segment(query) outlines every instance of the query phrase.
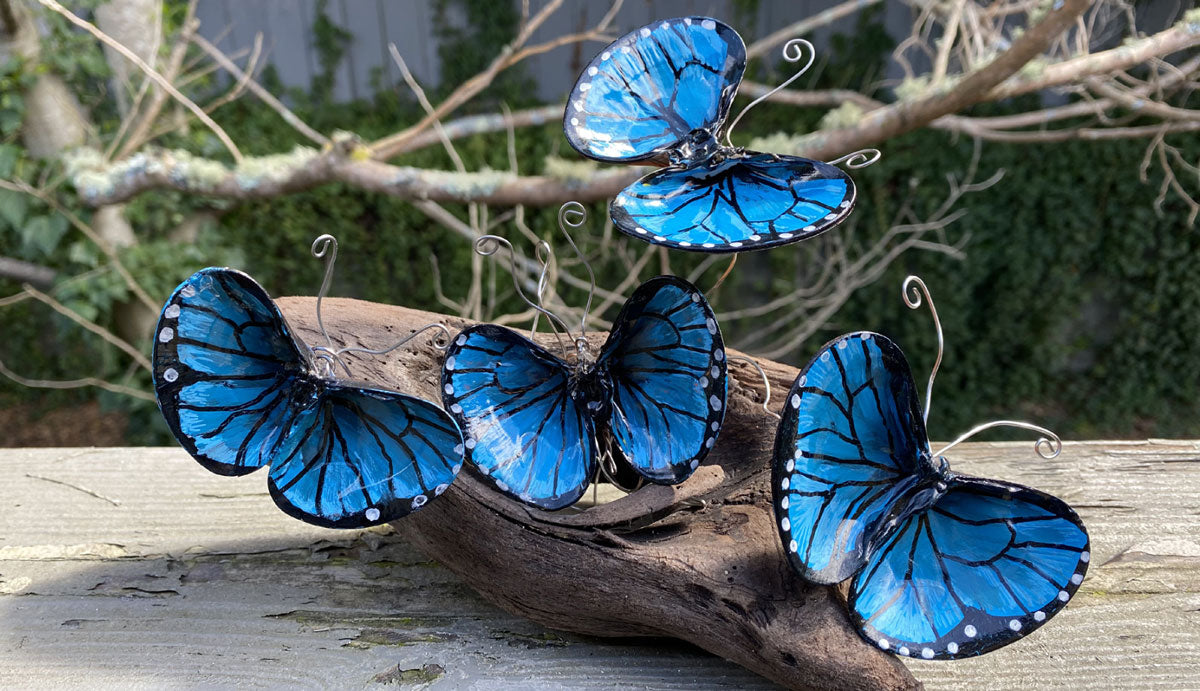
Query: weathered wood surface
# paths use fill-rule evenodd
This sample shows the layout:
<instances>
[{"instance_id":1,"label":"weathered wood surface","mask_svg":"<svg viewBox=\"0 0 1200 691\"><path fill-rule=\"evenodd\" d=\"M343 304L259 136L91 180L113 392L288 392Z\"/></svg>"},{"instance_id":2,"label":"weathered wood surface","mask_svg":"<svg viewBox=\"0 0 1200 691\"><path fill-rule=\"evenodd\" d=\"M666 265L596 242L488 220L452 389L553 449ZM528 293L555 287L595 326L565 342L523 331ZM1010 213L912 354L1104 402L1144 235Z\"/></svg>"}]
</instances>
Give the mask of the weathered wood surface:
<instances>
[{"instance_id":1,"label":"weathered wood surface","mask_svg":"<svg viewBox=\"0 0 1200 691\"><path fill-rule=\"evenodd\" d=\"M486 603L461 581L384 528L346 533L309 527L277 512L266 493L264 477L223 478L207 473L178 449L49 449L0 451L0 678L8 685L45 687L62 683L102 686L223 685L370 686L399 672L436 664L444 670L434 688L566 688L627 686L657 688L770 688L765 680L697 649L665 641L616 641L558 633L510 615ZM929 688L1200 688L1200 441L1068 443L1058 460L1032 458L1028 444L969 444L953 455L957 469L1025 482L1064 496L1078 508L1092 534L1094 563L1076 599L1044 629L1006 648L974 660L906 663Z\"/></svg>"},{"instance_id":2,"label":"weathered wood surface","mask_svg":"<svg viewBox=\"0 0 1200 691\"><path fill-rule=\"evenodd\" d=\"M32 685L84 681L95 684L369 685L376 681L486 687L754 687L768 684L740 668L677 643L605 640L555 633L495 609L466 586L467 582L499 604L560 627L608 634L670 631L711 649L722 649L712 632L739 624L728 612L764 596L747 585L779 590L766 617L749 608L742 638L761 638L802 660L855 662L855 668L822 670L823 679L802 668L794 679L845 685L873 677L875 685L904 685L905 675L877 676L900 665L845 634L844 619L830 590L806 588L788 574L777 545L748 550L764 532L752 468L766 463L761 439L754 440L754 377L738 371L726 431L703 473L676 489L647 491L573 517L526 516L546 537L558 540L599 524L613 527L608 542L580 538L589 559L631 555L642 561L622 575L548 569L546 560L529 567L529 581L519 589L488 582L489 568L520 568L504 555L486 554L480 565L461 564L461 556L508 535L454 536L456 519L478 527L491 516L524 518L469 480L400 525L408 540L386 528L346 533L311 528L277 513L266 494L264 477L225 478L209 475L177 449L7 451L0 458L0 678ZM980 659L948 663L907 661L916 678L933 687L1125 686L1200 687L1200 498L1200 442L1112 442L1068 445L1059 459L1042 461L1025 445L967 445L952 458L959 471L1022 481L1060 495L1078 508L1092 533L1094 557L1088 579L1068 609L1032 637ZM672 608L638 612L663 584L628 579L653 560L654 529L621 525L664 505L667 525L684 525L684 564L699 564L696 578L723 600L715 610L724 621L691 630L665 619ZM436 370L420 350L400 352L371 367L370 378L429 395ZM559 610L538 613L536 593L560 598L570 578L581 584L623 583L630 591L604 590L613 619L596 621L597 593L579 590L579 620L571 621ZM744 502L681 509L742 473ZM418 543L464 575L463 579L427 560L409 545ZM356 314L348 303L329 312L331 326ZM721 553L730 555L727 572L709 573ZM767 369L776 382L791 376L781 367ZM734 644L729 656L753 667ZM680 534L660 529L660 546ZM686 542L690 530L713 539ZM305 301L285 302L290 317ZM496 582L513 576L491 572Z\"/></svg>"}]
</instances>

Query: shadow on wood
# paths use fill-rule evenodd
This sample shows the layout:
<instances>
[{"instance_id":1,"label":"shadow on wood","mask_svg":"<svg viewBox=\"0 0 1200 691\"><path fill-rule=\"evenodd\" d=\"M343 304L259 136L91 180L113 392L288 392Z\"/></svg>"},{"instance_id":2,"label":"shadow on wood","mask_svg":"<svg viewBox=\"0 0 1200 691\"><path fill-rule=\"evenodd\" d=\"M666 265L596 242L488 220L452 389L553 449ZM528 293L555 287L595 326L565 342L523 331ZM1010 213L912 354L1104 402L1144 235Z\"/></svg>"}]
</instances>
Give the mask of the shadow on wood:
<instances>
[{"instance_id":1,"label":"shadow on wood","mask_svg":"<svg viewBox=\"0 0 1200 691\"><path fill-rule=\"evenodd\" d=\"M852 628L836 589L806 585L786 564L773 522L768 464L775 436L775 419L762 410L763 387L760 375L745 363L731 362L727 415L718 443L694 476L676 487L650 486L612 502L577 513L540 511L508 499L465 470L442 498L394 525L403 536L459 575L488 600L549 627L596 636L667 636L686 640L791 688L909 689L918 685L900 661L863 642ZM326 299L322 307L326 325L336 343L379 348L430 322L441 320L457 333L468 321L404 308L346 299ZM349 356L356 377L437 401L442 356L426 339L380 358ZM308 343L318 343L313 298L285 298L278 301L283 312ZM797 372L794 368L763 361L774 392L786 392ZM597 349L605 335L593 334Z\"/></svg>"}]
</instances>

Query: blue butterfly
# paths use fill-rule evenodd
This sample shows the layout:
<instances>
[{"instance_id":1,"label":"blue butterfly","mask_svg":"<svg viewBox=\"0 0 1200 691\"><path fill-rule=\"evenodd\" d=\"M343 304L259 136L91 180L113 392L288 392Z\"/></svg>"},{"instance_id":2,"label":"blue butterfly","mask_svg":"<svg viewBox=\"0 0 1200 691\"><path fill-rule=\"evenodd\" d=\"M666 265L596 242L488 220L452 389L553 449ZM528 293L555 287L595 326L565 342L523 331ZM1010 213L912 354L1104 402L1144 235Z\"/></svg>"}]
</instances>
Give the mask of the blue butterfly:
<instances>
[{"instance_id":1,"label":"blue butterfly","mask_svg":"<svg viewBox=\"0 0 1200 691\"><path fill-rule=\"evenodd\" d=\"M723 420L727 389L725 353L715 316L701 293L691 284L674 276L661 276L643 283L625 304L597 358L581 347L577 361L572 364L508 329L486 324L471 327L458 334L447 353L442 372L443 402L465 433L466 459L498 489L529 504L554 511L577 502L591 482L602 453L622 460L644 479L661 484L679 483L692 473L712 447Z\"/></svg>"},{"instance_id":2,"label":"blue butterfly","mask_svg":"<svg viewBox=\"0 0 1200 691\"><path fill-rule=\"evenodd\" d=\"M778 528L790 563L806 580L828 585L852 578L847 607L860 634L883 650L924 659L950 659L982 654L1029 634L1062 609L1084 579L1090 557L1088 533L1074 511L1063 501L1032 488L951 473L945 458L931 453L913 378L901 349L882 335L859 331L833 340L804 368L791 389L777 433L772 482Z\"/></svg>"},{"instance_id":3,"label":"blue butterfly","mask_svg":"<svg viewBox=\"0 0 1200 691\"><path fill-rule=\"evenodd\" d=\"M643 162L668 166L644 177L623 190L609 205L614 226L630 236L670 247L703 252L733 252L772 247L809 238L834 227L848 216L855 204L855 185L843 171L830 164L798 157L746 151L719 142L726 134L725 122L745 69L746 55L743 39L729 26L707 17L688 17L657 22L630 33L612 43L591 61L570 93L564 117L564 131L571 146L585 156L602 161L626 163Z\"/></svg>"},{"instance_id":4,"label":"blue butterfly","mask_svg":"<svg viewBox=\"0 0 1200 691\"><path fill-rule=\"evenodd\" d=\"M417 398L365 384L344 383L318 374L309 348L300 342L264 289L245 273L225 268L206 268L184 281L168 299L157 325L154 352L154 380L159 407L174 436L193 457L210 471L224 475L243 475L269 464L269 490L276 504L289 515L315 525L340 528L363 527L394 520L416 510L446 490L461 468L462 436L455 422L435 405Z\"/></svg>"}]
</instances>

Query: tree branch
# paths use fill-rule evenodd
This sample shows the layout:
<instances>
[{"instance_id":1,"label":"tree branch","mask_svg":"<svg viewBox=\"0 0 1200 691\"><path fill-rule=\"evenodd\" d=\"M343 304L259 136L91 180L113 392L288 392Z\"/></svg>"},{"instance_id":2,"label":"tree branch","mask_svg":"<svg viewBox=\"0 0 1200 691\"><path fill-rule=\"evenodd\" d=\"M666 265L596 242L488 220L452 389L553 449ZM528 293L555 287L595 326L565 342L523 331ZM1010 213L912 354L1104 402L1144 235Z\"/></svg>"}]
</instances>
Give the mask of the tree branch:
<instances>
[{"instance_id":1,"label":"tree branch","mask_svg":"<svg viewBox=\"0 0 1200 691\"><path fill-rule=\"evenodd\" d=\"M52 268L13 258L0 256L0 277L11 279L23 283L27 283L40 288L47 288L53 285L58 275L57 271Z\"/></svg>"},{"instance_id":2,"label":"tree branch","mask_svg":"<svg viewBox=\"0 0 1200 691\"><path fill-rule=\"evenodd\" d=\"M1025 31L1007 50L985 66L963 77L949 89L938 88L922 98L912 101L901 101L866 114L854 126L814 133L805 137L805 156L824 160L877 143L923 126L939 117L953 113L988 98L991 91L1035 57L1041 54L1054 39L1069 29L1090 4L1089 0L1064 0L1049 11L1042 20Z\"/></svg>"}]
</instances>

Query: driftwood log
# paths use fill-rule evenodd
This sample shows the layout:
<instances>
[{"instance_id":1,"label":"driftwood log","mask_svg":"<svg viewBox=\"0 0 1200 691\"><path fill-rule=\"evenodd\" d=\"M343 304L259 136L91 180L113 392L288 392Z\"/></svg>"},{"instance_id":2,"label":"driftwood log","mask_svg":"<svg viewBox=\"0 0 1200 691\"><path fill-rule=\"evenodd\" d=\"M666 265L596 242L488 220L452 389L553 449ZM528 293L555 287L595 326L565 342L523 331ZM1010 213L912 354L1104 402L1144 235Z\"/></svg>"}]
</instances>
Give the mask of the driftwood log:
<instances>
[{"instance_id":1,"label":"driftwood log","mask_svg":"<svg viewBox=\"0 0 1200 691\"><path fill-rule=\"evenodd\" d=\"M665 636L685 640L791 688L909 689L918 685L901 662L863 642L851 628L840 593L834 588L806 585L787 566L777 534L770 502L769 466L776 421L762 409L764 390L760 374L743 362L732 361L726 420L715 448L690 479L677 486L647 486L631 494L581 512L537 510L500 495L466 469L441 499L394 525L405 538L464 579L485 598L505 609L556 629L597 636ZM378 348L428 323L441 320L455 333L470 322L442 315L348 299L327 299L323 304L324 322L338 344ZM426 339L382 357L360 356L350 362L355 377L437 401L441 356ZM283 298L278 304L307 343L318 343L313 298ZM762 361L774 392L786 392L798 372L792 367ZM597 349L605 334L592 334Z\"/></svg>"}]
</instances>

